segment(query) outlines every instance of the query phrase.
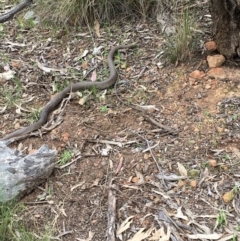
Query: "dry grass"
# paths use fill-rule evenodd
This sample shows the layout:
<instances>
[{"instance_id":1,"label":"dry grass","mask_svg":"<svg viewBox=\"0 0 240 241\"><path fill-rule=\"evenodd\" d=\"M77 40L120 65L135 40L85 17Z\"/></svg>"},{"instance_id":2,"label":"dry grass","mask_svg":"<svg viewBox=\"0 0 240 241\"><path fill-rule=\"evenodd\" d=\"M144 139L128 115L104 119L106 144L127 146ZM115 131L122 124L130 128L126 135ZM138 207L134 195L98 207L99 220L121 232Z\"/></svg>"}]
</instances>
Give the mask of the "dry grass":
<instances>
[{"instance_id":1,"label":"dry grass","mask_svg":"<svg viewBox=\"0 0 240 241\"><path fill-rule=\"evenodd\" d=\"M43 19L53 23L62 24L70 24L75 26L85 24L90 24L97 20L100 22L109 22L112 20L119 18L126 18L143 17L145 20L149 14L153 11L159 0L58 0L54 1L48 0L39 0L37 3L37 8L40 15Z\"/></svg>"},{"instance_id":2,"label":"dry grass","mask_svg":"<svg viewBox=\"0 0 240 241\"><path fill-rule=\"evenodd\" d=\"M191 59L192 52L193 52L196 45L196 39L194 33L194 28L196 24L196 19L190 13L189 9L184 9L180 14L175 17L176 21L175 26L175 32L173 35L169 36L166 35L167 43L167 50L166 52L169 59L172 63L176 63L179 61L184 61L187 59Z\"/></svg>"},{"instance_id":3,"label":"dry grass","mask_svg":"<svg viewBox=\"0 0 240 241\"><path fill-rule=\"evenodd\" d=\"M59 27L73 26L77 27L85 25L91 25L97 20L100 24L122 22L128 19L134 20L135 19L139 19L146 21L148 17L156 19L159 14L171 17L166 22L168 25L170 21L176 33L170 35L166 34L167 50L167 56L171 62L176 62L189 58L194 47L193 29L195 24L194 18L191 17L195 14L192 9L188 11L188 6L194 4L197 0L117 0L58 0L54 1L48 0L39 0L37 3L37 11L41 17L42 20L51 24L51 25L55 24Z\"/></svg>"}]
</instances>

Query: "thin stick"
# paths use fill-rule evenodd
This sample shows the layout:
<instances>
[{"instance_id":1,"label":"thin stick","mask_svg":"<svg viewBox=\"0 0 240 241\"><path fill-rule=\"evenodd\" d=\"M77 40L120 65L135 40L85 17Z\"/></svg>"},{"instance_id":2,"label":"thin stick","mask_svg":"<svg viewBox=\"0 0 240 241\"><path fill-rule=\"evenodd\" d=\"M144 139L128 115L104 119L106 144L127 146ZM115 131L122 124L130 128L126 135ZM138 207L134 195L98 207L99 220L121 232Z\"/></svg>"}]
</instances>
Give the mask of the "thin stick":
<instances>
[{"instance_id":1,"label":"thin stick","mask_svg":"<svg viewBox=\"0 0 240 241\"><path fill-rule=\"evenodd\" d=\"M116 220L116 193L115 188L116 190L116 185L111 183L114 181L112 180L111 179L109 188L108 205L108 220L107 237L107 241L115 241L115 226Z\"/></svg>"}]
</instances>

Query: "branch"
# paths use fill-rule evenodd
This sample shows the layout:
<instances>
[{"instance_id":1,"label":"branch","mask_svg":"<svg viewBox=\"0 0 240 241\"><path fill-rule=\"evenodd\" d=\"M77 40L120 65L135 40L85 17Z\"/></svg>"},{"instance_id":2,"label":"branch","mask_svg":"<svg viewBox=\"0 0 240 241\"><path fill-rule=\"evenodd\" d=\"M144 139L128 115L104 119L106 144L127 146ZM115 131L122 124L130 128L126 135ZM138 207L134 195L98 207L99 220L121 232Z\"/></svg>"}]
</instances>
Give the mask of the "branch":
<instances>
[{"instance_id":1,"label":"branch","mask_svg":"<svg viewBox=\"0 0 240 241\"><path fill-rule=\"evenodd\" d=\"M25 0L25 1L12 8L9 12L4 14L0 16L0 23L6 22L7 21L13 18L14 15L20 11L25 8L32 3L32 0Z\"/></svg>"}]
</instances>

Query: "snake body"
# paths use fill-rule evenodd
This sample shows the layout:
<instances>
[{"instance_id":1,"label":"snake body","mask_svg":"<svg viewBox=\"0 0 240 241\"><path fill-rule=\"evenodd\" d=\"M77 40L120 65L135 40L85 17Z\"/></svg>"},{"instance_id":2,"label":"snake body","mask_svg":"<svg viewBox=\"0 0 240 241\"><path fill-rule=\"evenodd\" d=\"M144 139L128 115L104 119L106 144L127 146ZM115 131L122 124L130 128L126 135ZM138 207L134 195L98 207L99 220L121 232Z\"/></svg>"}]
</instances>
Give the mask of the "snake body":
<instances>
[{"instance_id":1,"label":"snake body","mask_svg":"<svg viewBox=\"0 0 240 241\"><path fill-rule=\"evenodd\" d=\"M134 44L126 45L120 45L112 47L109 53L107 58L109 70L110 70L110 74L108 78L104 81L98 82L85 81L72 84L67 87L62 91L57 94L46 104L42 110L38 121L35 123L26 127L24 127L11 133L7 135L1 139L0 140L4 141L24 135L37 130L46 123L49 115L53 110L55 110L62 100L68 96L70 92L75 92L81 90L90 89L94 87L100 90L106 89L113 85L114 85L117 80L118 76L118 74L115 67L113 57L114 59L114 54L120 49L132 48L136 46L135 42Z\"/></svg>"}]
</instances>

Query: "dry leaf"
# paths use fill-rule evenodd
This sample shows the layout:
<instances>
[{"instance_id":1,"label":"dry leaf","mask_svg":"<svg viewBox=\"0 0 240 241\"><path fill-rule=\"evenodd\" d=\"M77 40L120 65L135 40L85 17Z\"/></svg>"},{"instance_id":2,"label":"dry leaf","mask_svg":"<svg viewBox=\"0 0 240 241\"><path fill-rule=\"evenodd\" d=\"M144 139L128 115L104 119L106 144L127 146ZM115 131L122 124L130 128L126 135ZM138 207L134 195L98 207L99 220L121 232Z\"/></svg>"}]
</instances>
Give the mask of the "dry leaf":
<instances>
[{"instance_id":1,"label":"dry leaf","mask_svg":"<svg viewBox=\"0 0 240 241\"><path fill-rule=\"evenodd\" d=\"M101 55L101 48L102 50L103 46L98 46L100 47L95 47L93 50L92 54L95 55Z\"/></svg>"},{"instance_id":2,"label":"dry leaf","mask_svg":"<svg viewBox=\"0 0 240 241\"><path fill-rule=\"evenodd\" d=\"M226 241L232 239L230 240L235 240L233 239L235 235L236 238L236 234L229 234L225 236L218 240L219 241Z\"/></svg>"},{"instance_id":3,"label":"dry leaf","mask_svg":"<svg viewBox=\"0 0 240 241\"><path fill-rule=\"evenodd\" d=\"M44 72L49 73L53 71L59 72L62 73L62 74L67 72L67 69L61 68L53 68L45 67L44 65L37 61L38 68L39 68L44 71Z\"/></svg>"},{"instance_id":4,"label":"dry leaf","mask_svg":"<svg viewBox=\"0 0 240 241\"><path fill-rule=\"evenodd\" d=\"M223 235L221 234L214 233L212 234L200 234L188 235L187 233L187 236L191 239L206 239L213 240L217 240Z\"/></svg>"},{"instance_id":5,"label":"dry leaf","mask_svg":"<svg viewBox=\"0 0 240 241\"><path fill-rule=\"evenodd\" d=\"M177 212L176 216L175 214L174 216L181 219L188 221L188 217L184 215L183 214L181 208L183 207L178 207Z\"/></svg>"},{"instance_id":6,"label":"dry leaf","mask_svg":"<svg viewBox=\"0 0 240 241\"><path fill-rule=\"evenodd\" d=\"M9 80L13 78L15 73L15 71L9 70L3 73L0 73L0 78L4 80Z\"/></svg>"},{"instance_id":7,"label":"dry leaf","mask_svg":"<svg viewBox=\"0 0 240 241\"><path fill-rule=\"evenodd\" d=\"M151 240L164 241L168 241L170 238L171 231L169 225L167 228L167 233L166 235L163 227L156 231L155 230L154 228L155 233L154 231L152 234L152 237L148 239L151 241Z\"/></svg>"},{"instance_id":8,"label":"dry leaf","mask_svg":"<svg viewBox=\"0 0 240 241\"><path fill-rule=\"evenodd\" d=\"M202 230L207 234L211 234L212 230L206 226L202 224L200 224L197 222L193 220L189 222L188 221L188 225L193 224L195 225ZM216 218L216 216L215 214L214 217L211 218ZM208 218L210 218L209 216ZM191 217L192 219L192 216Z\"/></svg>"},{"instance_id":9,"label":"dry leaf","mask_svg":"<svg viewBox=\"0 0 240 241\"><path fill-rule=\"evenodd\" d=\"M88 67L88 62L86 61L84 61L81 66L83 69L87 69Z\"/></svg>"},{"instance_id":10,"label":"dry leaf","mask_svg":"<svg viewBox=\"0 0 240 241\"><path fill-rule=\"evenodd\" d=\"M0 110L0 114L3 114L5 111L7 107L7 105L6 105Z\"/></svg>"},{"instance_id":11,"label":"dry leaf","mask_svg":"<svg viewBox=\"0 0 240 241\"><path fill-rule=\"evenodd\" d=\"M186 169L181 163L177 162L178 167L179 171L179 173L183 176L187 177L188 175L187 174L187 170Z\"/></svg>"},{"instance_id":12,"label":"dry leaf","mask_svg":"<svg viewBox=\"0 0 240 241\"><path fill-rule=\"evenodd\" d=\"M164 198L167 199L171 199L169 198L171 197L166 194L162 192L152 189L152 193L153 192L160 195Z\"/></svg>"},{"instance_id":13,"label":"dry leaf","mask_svg":"<svg viewBox=\"0 0 240 241\"><path fill-rule=\"evenodd\" d=\"M100 38L101 37L100 32L100 25L98 21L96 19L94 23L94 27L97 37Z\"/></svg>"},{"instance_id":14,"label":"dry leaf","mask_svg":"<svg viewBox=\"0 0 240 241\"><path fill-rule=\"evenodd\" d=\"M68 132L64 132L62 135L62 140L66 142L67 140L68 142L69 138L70 134Z\"/></svg>"},{"instance_id":15,"label":"dry leaf","mask_svg":"<svg viewBox=\"0 0 240 241\"><path fill-rule=\"evenodd\" d=\"M22 65L21 61L16 60L12 60L11 62L11 66L17 69L21 69Z\"/></svg>"},{"instance_id":16,"label":"dry leaf","mask_svg":"<svg viewBox=\"0 0 240 241\"><path fill-rule=\"evenodd\" d=\"M88 50L84 50L84 51L80 57L80 59L85 57L85 55L86 57L89 51Z\"/></svg>"},{"instance_id":17,"label":"dry leaf","mask_svg":"<svg viewBox=\"0 0 240 241\"><path fill-rule=\"evenodd\" d=\"M85 96L83 96L79 101L78 103L81 105L84 105L88 99L89 95Z\"/></svg>"},{"instance_id":18,"label":"dry leaf","mask_svg":"<svg viewBox=\"0 0 240 241\"><path fill-rule=\"evenodd\" d=\"M145 183L145 179L142 173L141 173L137 171L135 171L136 175L138 180L137 181L135 184L137 185L141 185Z\"/></svg>"},{"instance_id":19,"label":"dry leaf","mask_svg":"<svg viewBox=\"0 0 240 241\"><path fill-rule=\"evenodd\" d=\"M197 186L197 180L191 180L190 182L190 186L194 188L198 187Z\"/></svg>"},{"instance_id":20,"label":"dry leaf","mask_svg":"<svg viewBox=\"0 0 240 241\"><path fill-rule=\"evenodd\" d=\"M100 181L100 178L99 178L95 179L95 180L91 186L91 187L98 186Z\"/></svg>"},{"instance_id":21,"label":"dry leaf","mask_svg":"<svg viewBox=\"0 0 240 241\"><path fill-rule=\"evenodd\" d=\"M79 187L84 186L82 185L86 182L84 181L83 181L78 184L72 187L71 187L70 191L71 189L71 192L75 189Z\"/></svg>"},{"instance_id":22,"label":"dry leaf","mask_svg":"<svg viewBox=\"0 0 240 241\"><path fill-rule=\"evenodd\" d=\"M170 226L168 226L167 229L167 234L163 236L163 237L158 240L160 241L169 241L170 240L170 236L171 232Z\"/></svg>"},{"instance_id":23,"label":"dry leaf","mask_svg":"<svg viewBox=\"0 0 240 241\"><path fill-rule=\"evenodd\" d=\"M226 203L227 203L233 200L234 196L234 193L231 191L227 192L222 196L223 201Z\"/></svg>"},{"instance_id":24,"label":"dry leaf","mask_svg":"<svg viewBox=\"0 0 240 241\"><path fill-rule=\"evenodd\" d=\"M152 237L148 239L151 241L152 240L158 240L163 236L165 235L164 228L162 227L158 230L154 229L152 235Z\"/></svg>"},{"instance_id":25,"label":"dry leaf","mask_svg":"<svg viewBox=\"0 0 240 241\"><path fill-rule=\"evenodd\" d=\"M127 230L130 226L131 222L132 224L132 218L135 216L131 216L129 217L122 222L121 224L118 228L116 234L118 235L122 233Z\"/></svg>"},{"instance_id":26,"label":"dry leaf","mask_svg":"<svg viewBox=\"0 0 240 241\"><path fill-rule=\"evenodd\" d=\"M104 156L108 156L110 151L112 148L109 144L106 144L106 148L103 148L101 151L101 155Z\"/></svg>"},{"instance_id":27,"label":"dry leaf","mask_svg":"<svg viewBox=\"0 0 240 241\"><path fill-rule=\"evenodd\" d=\"M151 234L154 228L151 228L146 231L147 232L142 232L146 229L144 228L143 228L139 230L132 238L127 240L128 241L140 241L149 237Z\"/></svg>"},{"instance_id":28,"label":"dry leaf","mask_svg":"<svg viewBox=\"0 0 240 241\"><path fill-rule=\"evenodd\" d=\"M97 74L96 71L93 71L91 77L91 81L94 82L95 82L97 78Z\"/></svg>"},{"instance_id":29,"label":"dry leaf","mask_svg":"<svg viewBox=\"0 0 240 241\"><path fill-rule=\"evenodd\" d=\"M230 151L231 151L235 154L238 159L240 159L240 150L238 148L234 147L229 147Z\"/></svg>"}]
</instances>

